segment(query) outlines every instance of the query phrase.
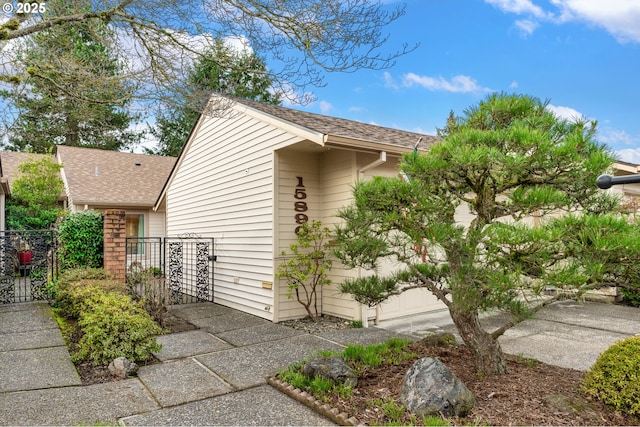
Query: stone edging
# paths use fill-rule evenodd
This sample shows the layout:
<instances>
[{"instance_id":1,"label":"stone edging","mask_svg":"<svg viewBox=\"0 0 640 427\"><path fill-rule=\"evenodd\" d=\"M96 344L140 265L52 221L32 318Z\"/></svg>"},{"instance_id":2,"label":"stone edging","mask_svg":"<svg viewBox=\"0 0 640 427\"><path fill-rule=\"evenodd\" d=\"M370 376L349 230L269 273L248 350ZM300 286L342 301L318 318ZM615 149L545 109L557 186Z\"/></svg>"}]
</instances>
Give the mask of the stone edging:
<instances>
[{"instance_id":1,"label":"stone edging","mask_svg":"<svg viewBox=\"0 0 640 427\"><path fill-rule=\"evenodd\" d=\"M318 400L312 395L297 388L295 388L291 385L280 380L274 377L269 377L266 382L285 394L310 408L315 411L327 417L337 424L343 426L356 426L361 424L356 417L349 417L346 413L342 413L337 409L328 404L324 404Z\"/></svg>"}]
</instances>

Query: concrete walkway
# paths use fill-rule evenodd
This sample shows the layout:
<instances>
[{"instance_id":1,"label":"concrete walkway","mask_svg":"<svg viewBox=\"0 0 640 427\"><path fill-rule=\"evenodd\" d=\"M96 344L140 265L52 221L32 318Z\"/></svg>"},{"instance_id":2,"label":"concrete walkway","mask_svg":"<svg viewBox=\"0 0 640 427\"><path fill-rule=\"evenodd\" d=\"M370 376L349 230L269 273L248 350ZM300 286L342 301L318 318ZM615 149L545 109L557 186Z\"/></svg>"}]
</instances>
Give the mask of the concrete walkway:
<instances>
[{"instance_id":1,"label":"concrete walkway","mask_svg":"<svg viewBox=\"0 0 640 427\"><path fill-rule=\"evenodd\" d=\"M82 386L51 313L50 307L42 302L0 306L0 425L90 425L94 424L157 425L333 425L331 421L266 384L266 378L291 363L314 355L320 350L338 350L350 343L368 344L385 341L396 333L379 329L337 331L317 336L272 323L244 313L211 303L190 304L173 308L174 313L201 328L196 330L162 336L157 339L164 346L157 356L163 363L140 367L137 377L103 384Z\"/></svg>"},{"instance_id":2,"label":"concrete walkway","mask_svg":"<svg viewBox=\"0 0 640 427\"><path fill-rule=\"evenodd\" d=\"M82 387L49 308L43 302L0 306L0 425L88 425L100 423L131 425L333 425L330 421L266 384L266 377L288 364L314 355L319 350L339 349L353 343L369 344L386 341L390 337L399 335L419 337L430 331L453 329L447 313L436 313L381 325L377 328L339 330L317 335L311 335L215 304L205 303L174 307L173 312L201 329L158 337L164 348L156 355L163 363L141 367L136 378ZM505 352L578 369L587 369L604 349L617 340L640 332L640 309L603 304L563 302L546 307L536 318L522 323L508 332L501 340Z\"/></svg>"}]
</instances>

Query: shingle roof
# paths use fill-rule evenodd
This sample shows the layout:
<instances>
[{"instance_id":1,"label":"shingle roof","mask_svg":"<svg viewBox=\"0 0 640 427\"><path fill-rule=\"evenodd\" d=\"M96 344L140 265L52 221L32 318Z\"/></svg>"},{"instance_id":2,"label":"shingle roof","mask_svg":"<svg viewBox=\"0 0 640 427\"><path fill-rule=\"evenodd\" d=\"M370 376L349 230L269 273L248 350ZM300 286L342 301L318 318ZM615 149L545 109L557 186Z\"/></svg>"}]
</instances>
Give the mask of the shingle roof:
<instances>
[{"instance_id":1,"label":"shingle roof","mask_svg":"<svg viewBox=\"0 0 640 427\"><path fill-rule=\"evenodd\" d=\"M414 147L419 138L422 138L421 148L425 148L437 141L437 137L429 135L395 129L339 118L322 115L248 100L235 100L239 103L275 117L320 133L327 135L342 137L410 148Z\"/></svg>"},{"instance_id":2,"label":"shingle roof","mask_svg":"<svg viewBox=\"0 0 640 427\"><path fill-rule=\"evenodd\" d=\"M38 160L48 156L51 157L50 155L19 152L7 151L2 151L0 154L0 161L2 173L2 177L7 178L10 187L12 187L13 183L18 176L18 167L23 163L35 160Z\"/></svg>"},{"instance_id":3,"label":"shingle roof","mask_svg":"<svg viewBox=\"0 0 640 427\"><path fill-rule=\"evenodd\" d=\"M87 204L118 207L132 206L149 207L153 206L176 161L176 157L168 157L64 146L57 146L57 153L62 163L66 180L73 204Z\"/></svg>"}]
</instances>

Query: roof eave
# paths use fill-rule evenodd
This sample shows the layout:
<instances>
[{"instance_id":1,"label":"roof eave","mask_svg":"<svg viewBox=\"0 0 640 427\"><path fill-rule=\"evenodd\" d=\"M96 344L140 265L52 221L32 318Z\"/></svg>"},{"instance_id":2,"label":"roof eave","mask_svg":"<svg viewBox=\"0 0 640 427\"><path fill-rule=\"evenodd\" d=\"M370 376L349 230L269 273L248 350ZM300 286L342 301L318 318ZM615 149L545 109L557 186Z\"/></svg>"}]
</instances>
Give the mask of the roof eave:
<instances>
[{"instance_id":1,"label":"roof eave","mask_svg":"<svg viewBox=\"0 0 640 427\"><path fill-rule=\"evenodd\" d=\"M342 148L358 149L363 151L376 152L384 151L390 154L397 154L399 155L413 151L413 148L389 143L385 143L361 139L351 138L335 135L328 135L327 138L326 145Z\"/></svg>"},{"instance_id":2,"label":"roof eave","mask_svg":"<svg viewBox=\"0 0 640 427\"><path fill-rule=\"evenodd\" d=\"M10 195L10 188L8 180L9 179L5 177L1 177L3 178L0 178L0 189L3 195Z\"/></svg>"},{"instance_id":3,"label":"roof eave","mask_svg":"<svg viewBox=\"0 0 640 427\"><path fill-rule=\"evenodd\" d=\"M621 171L633 173L640 173L640 165L633 164L624 162L617 162L613 163L612 167L618 171Z\"/></svg>"},{"instance_id":4,"label":"roof eave","mask_svg":"<svg viewBox=\"0 0 640 427\"><path fill-rule=\"evenodd\" d=\"M154 203L143 203L121 202L115 201L93 200L84 200L86 201L78 200L74 200L73 205L80 206L84 205L97 208L113 207L134 208L146 209L150 209L154 207Z\"/></svg>"},{"instance_id":5,"label":"roof eave","mask_svg":"<svg viewBox=\"0 0 640 427\"><path fill-rule=\"evenodd\" d=\"M273 125L292 134L315 143L322 147L325 145L327 137L324 133L302 126L284 119L264 112L247 105L240 102L235 102L233 105L233 109L239 112Z\"/></svg>"}]
</instances>

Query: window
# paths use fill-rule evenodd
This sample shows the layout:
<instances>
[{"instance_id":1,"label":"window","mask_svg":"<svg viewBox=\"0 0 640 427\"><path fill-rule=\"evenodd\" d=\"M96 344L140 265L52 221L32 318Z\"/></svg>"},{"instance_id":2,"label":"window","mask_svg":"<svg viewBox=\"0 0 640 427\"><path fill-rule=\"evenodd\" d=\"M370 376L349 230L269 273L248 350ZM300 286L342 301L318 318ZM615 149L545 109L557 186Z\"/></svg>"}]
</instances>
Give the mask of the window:
<instances>
[{"instance_id":1,"label":"window","mask_svg":"<svg viewBox=\"0 0 640 427\"><path fill-rule=\"evenodd\" d=\"M144 244L143 240L144 236L144 214L135 214L129 215L129 213L126 217L126 237L129 238L138 238L137 242L133 239L130 242L129 246L127 250L129 254L144 254Z\"/></svg>"}]
</instances>

